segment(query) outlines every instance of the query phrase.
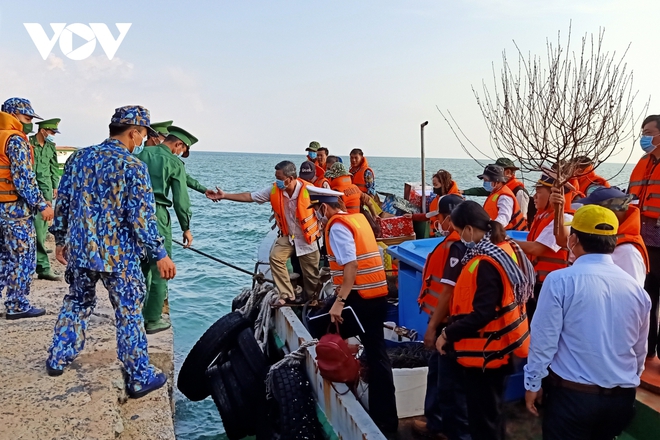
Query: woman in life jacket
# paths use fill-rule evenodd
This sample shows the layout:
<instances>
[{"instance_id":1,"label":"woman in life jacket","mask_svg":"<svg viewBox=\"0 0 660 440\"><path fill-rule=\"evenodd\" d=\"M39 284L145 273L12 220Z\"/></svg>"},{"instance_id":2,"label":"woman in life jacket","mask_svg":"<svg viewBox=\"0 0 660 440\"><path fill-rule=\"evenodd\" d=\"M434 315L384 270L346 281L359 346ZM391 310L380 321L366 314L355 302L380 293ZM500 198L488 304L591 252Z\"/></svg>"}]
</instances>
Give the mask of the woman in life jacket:
<instances>
[{"instance_id":1,"label":"woman in life jacket","mask_svg":"<svg viewBox=\"0 0 660 440\"><path fill-rule=\"evenodd\" d=\"M451 214L451 222L467 249L461 273L456 283L450 305L450 322L436 341L436 347L440 353L455 357L463 372L466 392L470 433L473 440L503 440L505 436L504 420L502 416L502 402L506 376L513 371L512 356L527 357L529 342L529 327L524 304L533 294L534 272L531 263L516 243L506 237L505 231L501 224L493 220L480 205L472 201L466 201L455 208Z\"/></svg>"},{"instance_id":2,"label":"woman in life jacket","mask_svg":"<svg viewBox=\"0 0 660 440\"><path fill-rule=\"evenodd\" d=\"M439 236L440 229L440 224L443 220L442 216L438 214L438 202L441 197L450 194L460 195L460 191L455 181L452 180L452 176L448 171L441 169L432 177L433 192L436 196L431 202L429 212L425 213L411 214L406 214L405 217L410 218L414 221L422 222L426 221L430 221L430 237Z\"/></svg>"}]
</instances>

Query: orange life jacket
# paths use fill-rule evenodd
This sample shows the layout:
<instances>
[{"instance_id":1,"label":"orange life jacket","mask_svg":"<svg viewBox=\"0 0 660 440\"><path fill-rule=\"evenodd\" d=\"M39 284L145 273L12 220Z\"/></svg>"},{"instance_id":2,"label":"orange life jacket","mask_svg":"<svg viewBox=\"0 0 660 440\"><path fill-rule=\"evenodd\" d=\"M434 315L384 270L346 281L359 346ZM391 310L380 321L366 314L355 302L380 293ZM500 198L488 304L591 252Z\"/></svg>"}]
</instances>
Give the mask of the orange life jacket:
<instances>
[{"instance_id":1,"label":"orange life jacket","mask_svg":"<svg viewBox=\"0 0 660 440\"><path fill-rule=\"evenodd\" d=\"M350 175L335 177L330 181L331 189L337 191L344 192L342 199L346 207L347 212L351 214L360 212L361 202L361 195L362 193L356 185L352 183Z\"/></svg>"},{"instance_id":2,"label":"orange life jacket","mask_svg":"<svg viewBox=\"0 0 660 440\"><path fill-rule=\"evenodd\" d=\"M320 177L322 178L318 178L314 183L314 186L321 188L323 188L324 187L324 183L328 183L328 186L330 186L330 180L324 177Z\"/></svg>"},{"instance_id":3,"label":"orange life jacket","mask_svg":"<svg viewBox=\"0 0 660 440\"><path fill-rule=\"evenodd\" d=\"M442 276L450 250L451 245L460 240L460 235L455 231L451 231L453 232L440 243L436 247L428 256L423 270L422 285L418 299L418 303L421 310L430 315L434 312L444 286L441 282Z\"/></svg>"},{"instance_id":4,"label":"orange life jacket","mask_svg":"<svg viewBox=\"0 0 660 440\"><path fill-rule=\"evenodd\" d=\"M33 148L29 141L27 136L22 130L22 123L14 116L5 112L0 112L0 203L18 201L18 196L11 172L11 162L6 153L6 149L10 136L16 135L24 139L29 146L30 163L34 163Z\"/></svg>"},{"instance_id":5,"label":"orange life jacket","mask_svg":"<svg viewBox=\"0 0 660 440\"><path fill-rule=\"evenodd\" d=\"M472 312L474 297L477 287L477 279L478 267L481 261L488 261L497 269L501 277L504 288L502 299L495 318L471 337L465 338L453 344L458 363L466 367L487 368L497 368L508 364L511 353L519 357L527 357L529 345L529 326L525 306L516 304L513 288L503 268L493 259L484 255L478 255L472 259L464 266L455 286L450 307L450 313L453 320L458 319ZM506 241L498 245L517 262L513 248Z\"/></svg>"},{"instance_id":6,"label":"orange life jacket","mask_svg":"<svg viewBox=\"0 0 660 440\"><path fill-rule=\"evenodd\" d=\"M646 273L649 273L650 267L648 252L641 235L641 218L639 208L630 204L623 220L619 225L617 236L617 246L624 244L633 244L639 251L641 253L645 263L647 271Z\"/></svg>"},{"instance_id":7,"label":"orange life jacket","mask_svg":"<svg viewBox=\"0 0 660 440\"><path fill-rule=\"evenodd\" d=\"M359 213L355 214L338 213L331 217L325 229L325 239L333 284L337 289L343 284L343 266L338 264L334 255L329 237L331 228L335 224L340 223L345 226L351 231L355 243L358 268L353 287L363 299L368 299L386 296L388 291L386 276L378 245L371 227L364 215Z\"/></svg>"},{"instance_id":8,"label":"orange life jacket","mask_svg":"<svg viewBox=\"0 0 660 440\"><path fill-rule=\"evenodd\" d=\"M629 185L628 192L637 196L639 200L638 206L642 216L654 219L660 218L660 167L657 166L660 164L660 159L656 160L652 154L645 154L639 161L632 172Z\"/></svg>"},{"instance_id":9,"label":"orange life jacket","mask_svg":"<svg viewBox=\"0 0 660 440\"><path fill-rule=\"evenodd\" d=\"M364 156L362 162L359 166L350 168L350 172L352 175L352 181L362 192L367 193L368 191L364 175L367 170L371 171L375 178L373 171L369 166L367 159Z\"/></svg>"},{"instance_id":10,"label":"orange life jacket","mask_svg":"<svg viewBox=\"0 0 660 440\"><path fill-rule=\"evenodd\" d=\"M514 195L515 196L519 190L521 190L525 191L525 188L523 183L519 181L516 177L512 177L505 185L506 186L511 190Z\"/></svg>"},{"instance_id":11,"label":"orange life jacket","mask_svg":"<svg viewBox=\"0 0 660 440\"><path fill-rule=\"evenodd\" d=\"M529 256L534 266L537 277L537 282L542 283L550 272L560 269L568 267L568 251L563 249L556 252L546 246L544 252L539 256ZM555 212L553 207L550 207L545 210L537 212L532 223L527 240L531 242L536 240L543 230L554 220Z\"/></svg>"},{"instance_id":12,"label":"orange life jacket","mask_svg":"<svg viewBox=\"0 0 660 440\"><path fill-rule=\"evenodd\" d=\"M314 210L309 207L311 202L308 190L306 188L307 183L300 179L296 179L302 184L297 200L296 218L299 220L306 242L310 244L318 239L321 235L317 219ZM282 235L286 237L290 235L285 215L284 198L284 191L279 189L275 183L271 191L270 200L275 216L276 223L279 228Z\"/></svg>"},{"instance_id":13,"label":"orange life jacket","mask_svg":"<svg viewBox=\"0 0 660 440\"><path fill-rule=\"evenodd\" d=\"M511 190L505 185L497 191L488 196L483 207L493 221L498 217L498 211L497 202L500 197L510 197L513 202L513 212L509 223L505 229L510 230L518 230L523 231L527 229L527 224L521 211L519 203Z\"/></svg>"},{"instance_id":14,"label":"orange life jacket","mask_svg":"<svg viewBox=\"0 0 660 440\"><path fill-rule=\"evenodd\" d=\"M577 189L582 193L586 195L590 186L595 185L602 186L607 188L611 187L608 181L602 177L596 174L593 166L589 166L584 172L584 173L576 177L578 187Z\"/></svg>"}]
</instances>

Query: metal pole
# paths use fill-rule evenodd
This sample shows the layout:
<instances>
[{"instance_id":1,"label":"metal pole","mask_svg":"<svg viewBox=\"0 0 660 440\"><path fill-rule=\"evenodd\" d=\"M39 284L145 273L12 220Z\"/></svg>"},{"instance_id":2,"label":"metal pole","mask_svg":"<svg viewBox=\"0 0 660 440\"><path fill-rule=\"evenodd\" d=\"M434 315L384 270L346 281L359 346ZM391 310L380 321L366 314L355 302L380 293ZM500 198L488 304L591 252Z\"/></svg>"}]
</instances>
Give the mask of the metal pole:
<instances>
[{"instance_id":1,"label":"metal pole","mask_svg":"<svg viewBox=\"0 0 660 440\"><path fill-rule=\"evenodd\" d=\"M426 207L426 197L425 176L425 160L424 137L424 129L427 124L428 126L428 121L426 121L421 124L421 169L422 191L422 212L425 213L427 212Z\"/></svg>"}]
</instances>

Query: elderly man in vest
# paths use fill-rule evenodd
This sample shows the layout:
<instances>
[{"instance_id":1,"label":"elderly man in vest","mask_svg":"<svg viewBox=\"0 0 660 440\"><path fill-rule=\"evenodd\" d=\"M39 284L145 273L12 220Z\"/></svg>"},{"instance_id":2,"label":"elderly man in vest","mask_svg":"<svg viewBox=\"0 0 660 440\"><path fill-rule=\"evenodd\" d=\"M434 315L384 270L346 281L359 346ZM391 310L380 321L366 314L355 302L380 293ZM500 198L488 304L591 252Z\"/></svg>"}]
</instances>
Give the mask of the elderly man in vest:
<instances>
[{"instance_id":1,"label":"elderly man in vest","mask_svg":"<svg viewBox=\"0 0 660 440\"><path fill-rule=\"evenodd\" d=\"M631 276L613 262L611 255L616 246L619 224L616 216L611 210L595 205L586 205L576 210L571 226L568 247L576 259L571 267L551 272L545 280L539 299L536 314L532 324L528 362L524 369L524 381L527 409L538 416L535 402L542 394L544 403L543 440L612 439L619 435L634 416L635 395L644 366L651 303L645 291Z\"/></svg>"},{"instance_id":2,"label":"elderly man in vest","mask_svg":"<svg viewBox=\"0 0 660 440\"><path fill-rule=\"evenodd\" d=\"M369 414L382 431L388 433L396 432L398 428L398 420L392 371L384 340L383 324L386 314L388 290L386 276L376 240L370 225L362 213L348 214L341 200L343 193L336 191L313 187L308 187L310 193L311 205L324 227L326 244L337 297L330 311L331 320L341 323L343 306L351 306L365 330L360 337L367 360L369 375Z\"/></svg>"},{"instance_id":3,"label":"elderly man in vest","mask_svg":"<svg viewBox=\"0 0 660 440\"><path fill-rule=\"evenodd\" d=\"M363 153L361 149L357 148L350 151L350 172L352 175L352 181L361 191L372 196L376 196L375 181L375 175Z\"/></svg>"},{"instance_id":4,"label":"elderly man in vest","mask_svg":"<svg viewBox=\"0 0 660 440\"><path fill-rule=\"evenodd\" d=\"M275 166L275 182L261 191L237 193L227 193L218 188L209 198L214 201L227 200L239 202L255 202L261 204L270 202L280 234L271 251L269 262L273 278L280 295L276 306L290 305L299 303L293 288L287 266L287 260L295 254L299 258L305 291L309 294L315 293L319 280L319 266L320 256L318 240L321 234L316 216L310 206L310 197L307 187L308 183L298 178L295 163L288 161L282 161Z\"/></svg>"},{"instance_id":5,"label":"elderly man in vest","mask_svg":"<svg viewBox=\"0 0 660 440\"><path fill-rule=\"evenodd\" d=\"M485 210L492 219L503 225L506 230L527 230L527 224L519 203L516 197L512 191L506 184L507 180L504 173L504 168L498 165L487 165L484 170L483 174L476 176L483 181L483 187L489 194L483 206Z\"/></svg>"},{"instance_id":6,"label":"elderly man in vest","mask_svg":"<svg viewBox=\"0 0 660 440\"><path fill-rule=\"evenodd\" d=\"M652 300L651 318L648 342L648 354L649 358L656 356L659 348L658 309L660 294L660 165L660 115L650 115L642 122L642 136L640 140L640 145L645 154L636 165L631 175L628 193L632 194L639 200L638 205L641 216L641 235L648 250L650 266L650 272L645 279L645 288Z\"/></svg>"},{"instance_id":7,"label":"elderly man in vest","mask_svg":"<svg viewBox=\"0 0 660 440\"><path fill-rule=\"evenodd\" d=\"M54 214L53 209L48 205L39 189L33 169L34 155L26 134L32 132L32 118L39 118L34 111L29 100L22 98L10 98L2 104L0 115L0 294L6 286L6 298L4 303L6 310L6 319L18 319L42 316L47 311L32 306L27 298L30 292L31 280L36 267L36 249L34 223L34 216L39 212L44 221L52 221Z\"/></svg>"}]
</instances>

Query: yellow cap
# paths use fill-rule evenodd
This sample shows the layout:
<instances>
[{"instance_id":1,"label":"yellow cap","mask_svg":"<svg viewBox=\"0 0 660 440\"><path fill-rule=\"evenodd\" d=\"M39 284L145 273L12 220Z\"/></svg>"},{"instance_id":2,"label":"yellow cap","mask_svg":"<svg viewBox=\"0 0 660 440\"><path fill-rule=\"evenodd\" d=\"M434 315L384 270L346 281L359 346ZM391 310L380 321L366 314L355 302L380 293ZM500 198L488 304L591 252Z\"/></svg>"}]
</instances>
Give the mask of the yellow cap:
<instances>
[{"instance_id":1,"label":"yellow cap","mask_svg":"<svg viewBox=\"0 0 660 440\"><path fill-rule=\"evenodd\" d=\"M618 230L619 224L618 220L613 211L598 205L584 205L577 210L572 221L565 224L566 226L570 226L575 230L584 233L606 236L616 235Z\"/></svg>"}]
</instances>

